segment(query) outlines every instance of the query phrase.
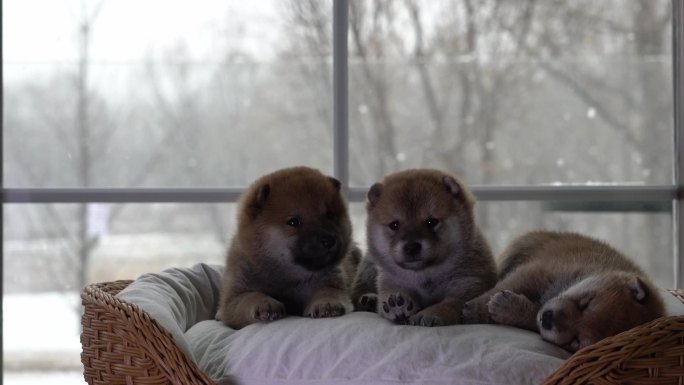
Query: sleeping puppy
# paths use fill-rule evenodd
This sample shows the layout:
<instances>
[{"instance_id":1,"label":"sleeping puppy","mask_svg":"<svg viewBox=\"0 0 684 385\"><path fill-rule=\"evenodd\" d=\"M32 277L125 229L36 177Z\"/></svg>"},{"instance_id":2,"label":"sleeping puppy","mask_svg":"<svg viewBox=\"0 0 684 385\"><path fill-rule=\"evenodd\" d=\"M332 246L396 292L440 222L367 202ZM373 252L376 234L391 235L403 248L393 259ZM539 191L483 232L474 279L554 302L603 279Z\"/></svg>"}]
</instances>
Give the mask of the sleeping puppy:
<instances>
[{"instance_id":1,"label":"sleeping puppy","mask_svg":"<svg viewBox=\"0 0 684 385\"><path fill-rule=\"evenodd\" d=\"M619 252L601 241L573 233L535 231L524 235L515 240L500 256L500 281L493 289L466 304L463 310L463 322L468 323L496 323L513 326L539 332L543 339L573 352L598 341L664 315L664 306L657 290L640 268Z\"/></svg>"},{"instance_id":2,"label":"sleeping puppy","mask_svg":"<svg viewBox=\"0 0 684 385\"><path fill-rule=\"evenodd\" d=\"M353 310L349 294L349 285L360 257L352 242L352 229L346 206L340 193L340 182L333 178L325 176L317 170L305 167L283 169L261 177L250 186L239 201L238 226L227 253L223 285L217 317L230 327L238 329L255 322L277 320L289 314L318 318L340 316Z\"/></svg>"},{"instance_id":3,"label":"sleeping puppy","mask_svg":"<svg viewBox=\"0 0 684 385\"><path fill-rule=\"evenodd\" d=\"M465 186L452 175L436 170L420 169L400 172L386 176L382 183L376 183L369 189L367 204L367 223L368 255L363 261L354 285L353 296L356 310L376 310L383 317L397 323L427 326L459 324L461 305L492 287L496 281L495 263L487 242L474 221L473 210L474 199Z\"/></svg>"}]
</instances>

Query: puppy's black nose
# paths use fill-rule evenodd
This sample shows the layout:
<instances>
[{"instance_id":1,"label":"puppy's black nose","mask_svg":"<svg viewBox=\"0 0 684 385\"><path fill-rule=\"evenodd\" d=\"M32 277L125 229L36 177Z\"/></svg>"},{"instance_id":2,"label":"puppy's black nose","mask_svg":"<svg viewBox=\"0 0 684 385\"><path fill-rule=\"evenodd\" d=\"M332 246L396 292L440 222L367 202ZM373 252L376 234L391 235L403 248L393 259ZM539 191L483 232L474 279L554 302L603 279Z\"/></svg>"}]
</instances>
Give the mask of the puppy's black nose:
<instances>
[{"instance_id":1,"label":"puppy's black nose","mask_svg":"<svg viewBox=\"0 0 684 385\"><path fill-rule=\"evenodd\" d=\"M332 249L336 244L336 239L334 236L326 235L323 235L319 236L319 241L322 246L326 249Z\"/></svg>"},{"instance_id":2,"label":"puppy's black nose","mask_svg":"<svg viewBox=\"0 0 684 385\"><path fill-rule=\"evenodd\" d=\"M542 312L541 323L541 325L543 329L550 330L552 329L553 323L553 311L549 310Z\"/></svg>"},{"instance_id":3,"label":"puppy's black nose","mask_svg":"<svg viewBox=\"0 0 684 385\"><path fill-rule=\"evenodd\" d=\"M403 250L406 256L414 257L420 253L422 247L421 243L414 241L410 242L408 242L403 246Z\"/></svg>"}]
</instances>

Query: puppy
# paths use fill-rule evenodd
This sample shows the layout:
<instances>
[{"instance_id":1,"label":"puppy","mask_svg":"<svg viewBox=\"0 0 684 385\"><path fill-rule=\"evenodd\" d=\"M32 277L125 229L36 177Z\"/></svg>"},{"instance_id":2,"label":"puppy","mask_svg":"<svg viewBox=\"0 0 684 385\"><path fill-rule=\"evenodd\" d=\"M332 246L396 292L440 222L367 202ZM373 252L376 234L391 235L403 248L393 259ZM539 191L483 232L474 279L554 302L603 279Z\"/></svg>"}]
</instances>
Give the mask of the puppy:
<instances>
[{"instance_id":1,"label":"puppy","mask_svg":"<svg viewBox=\"0 0 684 385\"><path fill-rule=\"evenodd\" d=\"M385 177L382 183L376 183L369 189L367 203L367 223L368 255L364 260L355 281L353 296L357 310L376 310L383 317L397 323L427 326L451 325L459 323L461 305L490 288L496 283L496 273L494 260L487 242L474 221L473 210L474 199L463 183L451 175L437 170L421 169L399 172Z\"/></svg>"},{"instance_id":2,"label":"puppy","mask_svg":"<svg viewBox=\"0 0 684 385\"><path fill-rule=\"evenodd\" d=\"M500 281L493 289L466 304L463 310L463 322L468 323L496 323L513 326L539 332L543 339L573 352L607 337L626 330L664 315L664 305L655 286L650 282L641 269L622 254L605 243L579 234L558 232L536 231L523 235L510 244L500 257Z\"/></svg>"},{"instance_id":3,"label":"puppy","mask_svg":"<svg viewBox=\"0 0 684 385\"><path fill-rule=\"evenodd\" d=\"M352 231L346 205L340 193L340 182L306 166L283 169L261 177L250 186L239 201L238 226L227 253L223 285L217 317L230 327L238 329L255 322L276 320L289 315L302 315L315 318L340 316L353 310L349 294L349 287L359 255L352 243Z\"/></svg>"}]
</instances>

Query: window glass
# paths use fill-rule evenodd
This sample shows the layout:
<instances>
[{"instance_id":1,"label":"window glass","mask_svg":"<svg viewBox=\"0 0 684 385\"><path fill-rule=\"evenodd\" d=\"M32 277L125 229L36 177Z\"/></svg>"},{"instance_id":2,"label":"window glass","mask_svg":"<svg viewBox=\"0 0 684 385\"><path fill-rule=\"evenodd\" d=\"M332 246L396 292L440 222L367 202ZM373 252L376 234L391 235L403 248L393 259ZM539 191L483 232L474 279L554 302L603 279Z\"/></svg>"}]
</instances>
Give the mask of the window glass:
<instances>
[{"instance_id":1,"label":"window glass","mask_svg":"<svg viewBox=\"0 0 684 385\"><path fill-rule=\"evenodd\" d=\"M672 129L671 4L670 0L550 1L519 0L453 1L416 0L403 2L351 0L349 21L350 167L352 185L368 186L390 172L411 167L435 167L453 171L472 184L624 183L651 184L672 182Z\"/></svg>"},{"instance_id":2,"label":"window glass","mask_svg":"<svg viewBox=\"0 0 684 385\"><path fill-rule=\"evenodd\" d=\"M9 187L42 187L241 186L271 169L306 163L332 173L331 82L330 67L331 1L313 2L309 7L276 0L253 2L208 0L203 2L148 0L87 1L11 0L3 1L4 124L4 184ZM301 29L296 21L319 16L323 24Z\"/></svg>"},{"instance_id":3,"label":"window glass","mask_svg":"<svg viewBox=\"0 0 684 385\"><path fill-rule=\"evenodd\" d=\"M618 211L626 208L617 208L609 202L599 202L576 204L569 204L565 202L477 202L476 214L483 230L490 241L495 253L500 253L512 239L528 231L539 229L576 232L605 241L635 261L660 286L666 288L673 287L673 268L674 264L672 230L671 204L635 204L631 209L645 211Z\"/></svg>"},{"instance_id":4,"label":"window glass","mask_svg":"<svg viewBox=\"0 0 684 385\"><path fill-rule=\"evenodd\" d=\"M235 204L91 204L12 204L4 206L4 293L67 290L79 291L86 283L135 278L142 273L156 271L173 266L187 266L200 262L223 264L224 249L234 231L236 219Z\"/></svg>"},{"instance_id":5,"label":"window glass","mask_svg":"<svg viewBox=\"0 0 684 385\"><path fill-rule=\"evenodd\" d=\"M235 222L235 204L11 204L4 206L3 279L3 372L5 384L39 383L47 379L52 383L82 383L81 346L79 341L81 306L79 295L82 287L90 283L135 278L144 273L155 272L174 267L188 267L200 262L223 265L228 241L234 230ZM45 314L50 314L50 322L45 323Z\"/></svg>"}]
</instances>

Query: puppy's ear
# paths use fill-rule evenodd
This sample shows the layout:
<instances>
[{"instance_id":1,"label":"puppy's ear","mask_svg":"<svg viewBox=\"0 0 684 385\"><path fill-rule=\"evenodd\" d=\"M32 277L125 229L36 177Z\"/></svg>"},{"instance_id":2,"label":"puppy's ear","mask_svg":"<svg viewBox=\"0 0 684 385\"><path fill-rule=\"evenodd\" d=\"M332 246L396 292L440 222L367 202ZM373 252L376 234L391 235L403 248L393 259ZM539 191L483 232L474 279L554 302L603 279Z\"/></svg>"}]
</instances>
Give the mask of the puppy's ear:
<instances>
[{"instance_id":1,"label":"puppy's ear","mask_svg":"<svg viewBox=\"0 0 684 385\"><path fill-rule=\"evenodd\" d=\"M267 200L270 194L270 184L266 183L265 183L258 188L255 198L255 204L261 207L263 207L263 206Z\"/></svg>"},{"instance_id":2,"label":"puppy's ear","mask_svg":"<svg viewBox=\"0 0 684 385\"><path fill-rule=\"evenodd\" d=\"M631 292L633 299L638 302L641 303L645 302L649 297L650 293L649 292L649 287L644 283L640 277L636 276L630 278L627 282L627 286Z\"/></svg>"},{"instance_id":3,"label":"puppy's ear","mask_svg":"<svg viewBox=\"0 0 684 385\"><path fill-rule=\"evenodd\" d=\"M270 184L264 183L263 185L259 186L249 202L250 213L252 217L256 217L260 213L269 197L270 193Z\"/></svg>"},{"instance_id":4,"label":"puppy's ear","mask_svg":"<svg viewBox=\"0 0 684 385\"><path fill-rule=\"evenodd\" d=\"M451 194L455 196L459 194L462 190L461 187L455 179L451 176L446 176L442 177L442 181L447 191Z\"/></svg>"},{"instance_id":5,"label":"puppy's ear","mask_svg":"<svg viewBox=\"0 0 684 385\"><path fill-rule=\"evenodd\" d=\"M338 193L340 191L341 187L341 182L337 179L333 177L328 177L328 178Z\"/></svg>"},{"instance_id":6,"label":"puppy's ear","mask_svg":"<svg viewBox=\"0 0 684 385\"><path fill-rule=\"evenodd\" d=\"M376 183L372 185L367 194L368 201L367 208L370 208L374 207L377 202L382 194L383 189L383 185L380 183Z\"/></svg>"},{"instance_id":7,"label":"puppy's ear","mask_svg":"<svg viewBox=\"0 0 684 385\"><path fill-rule=\"evenodd\" d=\"M471 207L475 204L475 199L471 192L465 189L461 186L460 182L450 175L446 175L442 177L442 182L447 192L455 198L459 198L469 206Z\"/></svg>"}]
</instances>

